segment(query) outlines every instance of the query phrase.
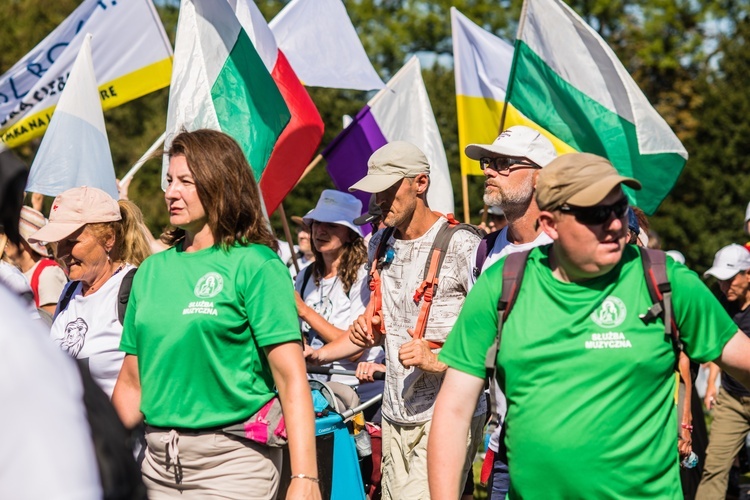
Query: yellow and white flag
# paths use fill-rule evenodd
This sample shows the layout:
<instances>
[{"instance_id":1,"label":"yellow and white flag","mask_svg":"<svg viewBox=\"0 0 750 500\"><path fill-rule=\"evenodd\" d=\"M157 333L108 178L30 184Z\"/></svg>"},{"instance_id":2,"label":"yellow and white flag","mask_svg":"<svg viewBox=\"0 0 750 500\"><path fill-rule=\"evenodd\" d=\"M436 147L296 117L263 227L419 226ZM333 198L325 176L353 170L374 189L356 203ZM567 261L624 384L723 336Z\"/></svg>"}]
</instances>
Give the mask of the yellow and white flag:
<instances>
[{"instance_id":1,"label":"yellow and white flag","mask_svg":"<svg viewBox=\"0 0 750 500\"><path fill-rule=\"evenodd\" d=\"M470 143L491 144L501 132L500 127L514 53L513 45L490 33L474 23L452 6L451 17L459 142L461 154L461 174L466 175L483 175L478 162L470 159L463 154L464 148ZM559 154L574 152L573 148L564 143L517 111L514 107L508 104L503 129L515 125L525 125L539 130L553 142Z\"/></svg>"},{"instance_id":2,"label":"yellow and white flag","mask_svg":"<svg viewBox=\"0 0 750 500\"><path fill-rule=\"evenodd\" d=\"M0 149L17 146L43 134L50 120L87 32L93 35L93 63L103 109L109 109L169 85L172 65L172 49L152 0L84 0L79 7L42 41L0 78Z\"/></svg>"}]
</instances>

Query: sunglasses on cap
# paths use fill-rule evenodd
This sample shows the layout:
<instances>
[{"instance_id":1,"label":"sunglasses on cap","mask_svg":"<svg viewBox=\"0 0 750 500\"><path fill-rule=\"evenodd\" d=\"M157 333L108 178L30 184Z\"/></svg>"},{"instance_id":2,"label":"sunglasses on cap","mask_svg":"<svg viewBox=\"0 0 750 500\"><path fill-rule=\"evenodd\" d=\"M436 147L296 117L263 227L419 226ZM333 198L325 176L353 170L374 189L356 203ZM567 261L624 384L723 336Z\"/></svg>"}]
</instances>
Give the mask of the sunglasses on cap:
<instances>
[{"instance_id":1,"label":"sunglasses on cap","mask_svg":"<svg viewBox=\"0 0 750 500\"><path fill-rule=\"evenodd\" d=\"M591 207L574 207L567 205L563 205L558 208L561 212L570 214L574 216L578 222L588 225L599 225L608 221L613 213L617 219L624 217L627 211L629 204L627 198L623 198L610 205L599 205Z\"/></svg>"},{"instance_id":2,"label":"sunglasses on cap","mask_svg":"<svg viewBox=\"0 0 750 500\"><path fill-rule=\"evenodd\" d=\"M525 168L532 168L541 169L540 166L526 159L516 159L508 157L482 157L479 161L481 171L490 168L499 173L508 174L513 171Z\"/></svg>"}]
</instances>

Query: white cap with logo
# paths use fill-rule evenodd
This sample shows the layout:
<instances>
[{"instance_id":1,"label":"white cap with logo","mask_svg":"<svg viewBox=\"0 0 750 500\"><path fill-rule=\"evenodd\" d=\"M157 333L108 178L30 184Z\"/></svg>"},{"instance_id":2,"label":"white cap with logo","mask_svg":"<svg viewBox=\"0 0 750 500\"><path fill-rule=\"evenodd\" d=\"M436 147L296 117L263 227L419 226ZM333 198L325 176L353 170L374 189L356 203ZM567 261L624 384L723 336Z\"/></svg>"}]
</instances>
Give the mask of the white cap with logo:
<instances>
[{"instance_id":1,"label":"white cap with logo","mask_svg":"<svg viewBox=\"0 0 750 500\"><path fill-rule=\"evenodd\" d=\"M717 252L714 259L712 267L704 273L704 277L712 276L720 280L727 280L732 278L740 272L750 269L750 252L743 246L736 244L731 244L724 247Z\"/></svg>"},{"instance_id":2,"label":"white cap with logo","mask_svg":"<svg viewBox=\"0 0 750 500\"><path fill-rule=\"evenodd\" d=\"M540 166L544 167L557 157L557 153L551 141L538 131L526 126L517 125L507 129L500 134L491 145L483 144L471 144L465 147L465 155L474 160L493 155L505 156L515 158L525 158Z\"/></svg>"}]
</instances>

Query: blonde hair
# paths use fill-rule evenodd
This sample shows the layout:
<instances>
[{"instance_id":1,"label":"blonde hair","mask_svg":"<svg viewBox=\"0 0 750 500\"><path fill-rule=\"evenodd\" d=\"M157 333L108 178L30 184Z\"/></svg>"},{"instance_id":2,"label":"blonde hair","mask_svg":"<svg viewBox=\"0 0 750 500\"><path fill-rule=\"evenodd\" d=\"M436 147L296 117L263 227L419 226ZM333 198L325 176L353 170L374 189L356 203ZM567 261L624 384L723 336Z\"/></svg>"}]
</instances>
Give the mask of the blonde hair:
<instances>
[{"instance_id":1,"label":"blonde hair","mask_svg":"<svg viewBox=\"0 0 750 500\"><path fill-rule=\"evenodd\" d=\"M90 223L86 225L103 245L109 237L114 236L115 240L114 246L110 252L110 257L115 261L121 261L138 266L151 254L151 247L145 234L148 230L145 225L142 213L135 204L127 200L118 200L122 220L118 221L98 223Z\"/></svg>"}]
</instances>

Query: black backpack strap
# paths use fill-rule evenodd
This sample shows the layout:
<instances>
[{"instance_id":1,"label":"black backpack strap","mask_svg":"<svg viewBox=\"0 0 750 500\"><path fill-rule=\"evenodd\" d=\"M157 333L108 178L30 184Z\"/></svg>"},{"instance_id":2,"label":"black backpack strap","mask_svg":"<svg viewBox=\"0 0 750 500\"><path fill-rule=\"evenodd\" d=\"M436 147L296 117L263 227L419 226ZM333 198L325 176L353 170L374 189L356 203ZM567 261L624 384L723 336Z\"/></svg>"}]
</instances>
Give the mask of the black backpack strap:
<instances>
[{"instance_id":1,"label":"black backpack strap","mask_svg":"<svg viewBox=\"0 0 750 500\"><path fill-rule=\"evenodd\" d=\"M501 231L496 231L491 233L490 233L483 237L478 246L475 261L475 266L473 270L474 278L478 278L481 273L482 269L487 258L492 249L493 249Z\"/></svg>"},{"instance_id":2,"label":"black backpack strap","mask_svg":"<svg viewBox=\"0 0 750 500\"><path fill-rule=\"evenodd\" d=\"M60 298L58 301L55 312L53 316L53 322L61 312L66 309L80 281L69 281L65 286L62 293Z\"/></svg>"},{"instance_id":3,"label":"black backpack strap","mask_svg":"<svg viewBox=\"0 0 750 500\"><path fill-rule=\"evenodd\" d=\"M680 348L679 332L675 324L672 303L672 289L666 271L666 254L662 251L645 248L638 248L641 257L645 278L651 299L652 305L645 314L640 315L641 320L647 323L661 316L664 323L664 333L672 339L676 347Z\"/></svg>"},{"instance_id":4,"label":"black backpack strap","mask_svg":"<svg viewBox=\"0 0 750 500\"><path fill-rule=\"evenodd\" d=\"M496 373L496 360L500 345L503 325L514 304L519 292L526 266L528 256L531 250L527 250L521 252L513 253L507 256L503 264L502 289L497 308L498 313L497 328L497 332L492 345L487 352L485 362L485 368L490 381L490 397L491 409L493 413L497 413L497 403L492 385L495 381Z\"/></svg>"},{"instance_id":5,"label":"black backpack strap","mask_svg":"<svg viewBox=\"0 0 750 500\"><path fill-rule=\"evenodd\" d=\"M300 292L300 296L304 299L304 293L307 285L312 275L313 267L312 263L304 268L303 273L303 279L301 288Z\"/></svg>"},{"instance_id":6,"label":"black backpack strap","mask_svg":"<svg viewBox=\"0 0 750 500\"><path fill-rule=\"evenodd\" d=\"M118 296L117 313L118 311L118 319L121 325L124 324L124 319L132 285L133 278L138 268L134 268L127 272L123 278L119 289Z\"/></svg>"}]
</instances>

